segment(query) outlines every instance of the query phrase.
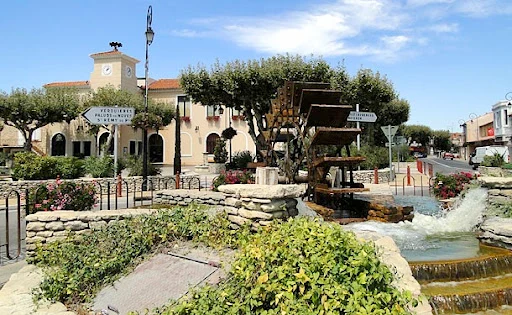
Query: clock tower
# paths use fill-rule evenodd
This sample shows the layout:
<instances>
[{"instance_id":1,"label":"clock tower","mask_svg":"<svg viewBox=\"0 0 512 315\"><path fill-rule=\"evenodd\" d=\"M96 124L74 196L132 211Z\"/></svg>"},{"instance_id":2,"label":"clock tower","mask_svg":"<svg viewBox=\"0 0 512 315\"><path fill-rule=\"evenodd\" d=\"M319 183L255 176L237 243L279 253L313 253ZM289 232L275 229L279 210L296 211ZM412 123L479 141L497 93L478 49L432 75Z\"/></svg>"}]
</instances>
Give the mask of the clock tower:
<instances>
[{"instance_id":1,"label":"clock tower","mask_svg":"<svg viewBox=\"0 0 512 315\"><path fill-rule=\"evenodd\" d=\"M137 79L135 71L138 60L127 55L118 50L118 47L122 47L122 44L117 42L111 42L110 44L114 50L92 54L90 56L94 61L94 67L90 77L90 84L92 89L94 90L107 85L112 85L113 87L135 92L138 90L137 83Z\"/></svg>"}]
</instances>

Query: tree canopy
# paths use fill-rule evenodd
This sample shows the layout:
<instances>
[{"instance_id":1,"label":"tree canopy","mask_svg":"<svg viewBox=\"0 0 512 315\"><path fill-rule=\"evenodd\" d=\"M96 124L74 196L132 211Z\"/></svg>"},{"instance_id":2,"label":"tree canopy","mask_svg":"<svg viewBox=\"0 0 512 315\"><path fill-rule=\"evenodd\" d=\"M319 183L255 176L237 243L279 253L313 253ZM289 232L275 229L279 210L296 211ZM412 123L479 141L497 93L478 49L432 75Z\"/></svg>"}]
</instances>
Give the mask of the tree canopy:
<instances>
[{"instance_id":1,"label":"tree canopy","mask_svg":"<svg viewBox=\"0 0 512 315\"><path fill-rule=\"evenodd\" d=\"M386 125L392 123L402 123L407 120L409 112L409 106L406 100L398 100L391 103L397 96L391 82L379 74L367 69L360 70L354 78L350 77L343 65L332 67L320 58L285 55L280 55L264 59L244 61L236 60L221 65L218 61L208 70L204 65L190 66L181 72L180 83L185 92L196 102L206 105L222 105L242 110L249 128L249 133L256 145L258 150L265 147L265 140L258 136L264 129L264 115L269 112L272 99L277 96L277 89L287 81L326 82L331 83L332 88L343 91L342 100L351 105L360 104L362 111L373 111L377 113L379 124ZM397 114L384 112L394 110Z\"/></svg>"},{"instance_id":2,"label":"tree canopy","mask_svg":"<svg viewBox=\"0 0 512 315\"><path fill-rule=\"evenodd\" d=\"M77 117L81 110L79 95L74 90L57 88L47 89L33 89L29 91L25 89L18 88L12 90L11 94L2 93L0 97L0 116L4 121L5 125L11 126L19 130L22 134L24 138L24 151L32 151L32 135L34 131L49 124L61 122L69 122Z\"/></svg>"}]
</instances>

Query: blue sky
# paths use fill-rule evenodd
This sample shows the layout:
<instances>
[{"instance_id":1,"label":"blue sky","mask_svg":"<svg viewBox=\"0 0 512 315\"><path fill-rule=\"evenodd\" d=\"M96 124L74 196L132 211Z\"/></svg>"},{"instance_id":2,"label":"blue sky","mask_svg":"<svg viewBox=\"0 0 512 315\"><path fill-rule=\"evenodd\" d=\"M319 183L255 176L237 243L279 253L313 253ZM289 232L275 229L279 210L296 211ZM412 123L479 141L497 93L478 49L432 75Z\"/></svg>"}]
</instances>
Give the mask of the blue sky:
<instances>
[{"instance_id":1,"label":"blue sky","mask_svg":"<svg viewBox=\"0 0 512 315\"><path fill-rule=\"evenodd\" d=\"M93 67L89 54L110 50L109 42L116 41L123 43L121 51L140 60L137 70L137 76L143 76L144 70L146 16L148 5L153 5L153 27L156 37L150 48L149 75L154 78L176 78L184 67L200 63L209 66L217 59L223 62L237 59L246 60L287 53L322 57L334 66L342 61L352 76L361 68L369 68L387 76L393 83L400 96L410 101L411 109L409 124L425 124L436 130L460 131L459 120L468 120L471 113L480 115L490 111L492 106L512 90L512 0L291 0L230 1L226 0L150 1L137 0L127 1L87 1L19 0L3 2L0 14L0 30L2 44L0 90L10 92L13 87L40 87L48 82L88 80Z\"/></svg>"}]
</instances>

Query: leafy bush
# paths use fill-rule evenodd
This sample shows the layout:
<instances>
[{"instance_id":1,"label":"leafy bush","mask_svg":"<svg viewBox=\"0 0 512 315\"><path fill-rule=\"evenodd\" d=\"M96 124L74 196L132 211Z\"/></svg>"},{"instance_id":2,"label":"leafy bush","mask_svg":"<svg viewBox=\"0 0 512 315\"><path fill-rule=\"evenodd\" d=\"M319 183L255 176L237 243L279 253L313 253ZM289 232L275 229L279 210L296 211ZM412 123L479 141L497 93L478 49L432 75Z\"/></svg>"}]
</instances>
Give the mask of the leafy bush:
<instances>
[{"instance_id":1,"label":"leafy bush","mask_svg":"<svg viewBox=\"0 0 512 315\"><path fill-rule=\"evenodd\" d=\"M143 176L143 161L142 156L141 156L134 155L129 157L126 161L126 166L129 170L129 176ZM148 162L148 175L151 176L159 175L161 171L160 169L156 168L153 164Z\"/></svg>"},{"instance_id":2,"label":"leafy bush","mask_svg":"<svg viewBox=\"0 0 512 315\"><path fill-rule=\"evenodd\" d=\"M501 167L504 169L512 169L512 163L504 163Z\"/></svg>"},{"instance_id":3,"label":"leafy bush","mask_svg":"<svg viewBox=\"0 0 512 315\"><path fill-rule=\"evenodd\" d=\"M248 184L254 182L254 175L252 172L245 170L234 170L230 171L221 172L213 181L212 186L212 190L217 191L217 189L220 185L231 184Z\"/></svg>"},{"instance_id":4,"label":"leafy bush","mask_svg":"<svg viewBox=\"0 0 512 315\"><path fill-rule=\"evenodd\" d=\"M69 304L89 302L104 285L111 284L138 262L138 258L169 242L181 239L185 240L191 237L195 241L200 241L210 246L224 246L235 247L248 238L249 232L247 226L236 232L229 229L230 221L228 221L225 214L220 214L212 218L208 216L204 208L183 207L176 207L171 210L161 210L157 214L147 215L142 215L115 222L100 230L74 238L72 234L67 239L46 244L38 244L34 256L27 260L44 268L44 278L39 288L38 297Z\"/></svg>"},{"instance_id":5,"label":"leafy bush","mask_svg":"<svg viewBox=\"0 0 512 315\"><path fill-rule=\"evenodd\" d=\"M460 194L466 185L470 183L473 178L472 174L468 172L461 172L459 173L445 175L440 173L436 173L435 180L436 183L433 189L434 195L439 198L445 199L454 197Z\"/></svg>"},{"instance_id":6,"label":"leafy bush","mask_svg":"<svg viewBox=\"0 0 512 315\"><path fill-rule=\"evenodd\" d=\"M86 159L84 165L85 172L95 178L114 177L114 160L111 156L105 155L106 156L96 157L92 156ZM122 159L118 159L118 174L126 167L126 162Z\"/></svg>"},{"instance_id":7,"label":"leafy bush","mask_svg":"<svg viewBox=\"0 0 512 315\"><path fill-rule=\"evenodd\" d=\"M236 152L232 158L232 162L230 164L230 168L235 169L243 169L247 168L248 163L253 161L255 159L254 158L250 151L246 150L244 151L240 151Z\"/></svg>"},{"instance_id":8,"label":"leafy bush","mask_svg":"<svg viewBox=\"0 0 512 315\"><path fill-rule=\"evenodd\" d=\"M226 149L226 142L223 138L219 138L216 143L216 144L214 148L214 162L217 163L226 163L226 162L228 158L228 153Z\"/></svg>"},{"instance_id":9,"label":"leafy bush","mask_svg":"<svg viewBox=\"0 0 512 315\"><path fill-rule=\"evenodd\" d=\"M495 167L500 167L505 163L503 155L502 155L499 153L495 153L491 156L487 156L489 155L484 156L484 158L481 164L482 166Z\"/></svg>"},{"instance_id":10,"label":"leafy bush","mask_svg":"<svg viewBox=\"0 0 512 315\"><path fill-rule=\"evenodd\" d=\"M12 171L12 179L17 180L21 179L28 180L33 180L54 179L58 177L65 179L73 179L84 175L84 166L83 161L75 157L63 157L41 156L31 152L19 152L14 155L14 161Z\"/></svg>"},{"instance_id":11,"label":"leafy bush","mask_svg":"<svg viewBox=\"0 0 512 315\"><path fill-rule=\"evenodd\" d=\"M359 242L353 234L345 231L339 226L301 218L291 220L281 225L273 225L252 236L241 248L239 254L233 263L227 280L216 287L205 287L194 292L188 297L165 309L160 313L165 315L206 314L213 315L236 314L410 314L407 304L412 301L411 292L402 293L392 286L393 274L378 258L373 244Z\"/></svg>"},{"instance_id":12,"label":"leafy bush","mask_svg":"<svg viewBox=\"0 0 512 315\"><path fill-rule=\"evenodd\" d=\"M363 156L367 159L361 164L361 168L369 170L376 168L374 167L380 168L389 167L389 153L388 148L373 146L364 145L366 146L361 146L358 156ZM354 153L358 151L353 150Z\"/></svg>"},{"instance_id":13,"label":"leafy bush","mask_svg":"<svg viewBox=\"0 0 512 315\"><path fill-rule=\"evenodd\" d=\"M61 180L57 180L53 183L42 184L30 192L30 200L34 201L29 210L32 213L39 211L72 210L77 211L84 211L91 210L98 200L93 183L84 183L64 182Z\"/></svg>"}]
</instances>

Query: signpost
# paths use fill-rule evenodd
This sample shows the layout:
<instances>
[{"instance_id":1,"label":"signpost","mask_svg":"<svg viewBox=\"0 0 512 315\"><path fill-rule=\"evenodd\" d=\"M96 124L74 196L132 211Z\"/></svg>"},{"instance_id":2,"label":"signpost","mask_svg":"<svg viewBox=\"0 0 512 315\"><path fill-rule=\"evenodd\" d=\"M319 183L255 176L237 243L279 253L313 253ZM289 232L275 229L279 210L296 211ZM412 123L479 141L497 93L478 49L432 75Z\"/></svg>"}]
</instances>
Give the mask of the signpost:
<instances>
[{"instance_id":1,"label":"signpost","mask_svg":"<svg viewBox=\"0 0 512 315\"><path fill-rule=\"evenodd\" d=\"M389 142L389 143L393 143L393 139L398 129L398 126L393 126L390 125L386 126L381 126L381 130L383 131L387 138ZM394 175L392 167L392 145L389 145L389 160L390 176L390 180L394 180Z\"/></svg>"},{"instance_id":2,"label":"signpost","mask_svg":"<svg viewBox=\"0 0 512 315\"><path fill-rule=\"evenodd\" d=\"M369 122L374 123L377 119L377 115L373 112L359 112L356 107L356 111L351 111L347 119L347 121L356 122Z\"/></svg>"},{"instance_id":3,"label":"signpost","mask_svg":"<svg viewBox=\"0 0 512 315\"><path fill-rule=\"evenodd\" d=\"M135 109L130 107L116 107L92 107L87 110L82 114L85 119L90 123L94 125L114 125L114 177L118 176L117 175L118 146L118 125L127 125L131 124L132 119L135 114Z\"/></svg>"}]
</instances>

